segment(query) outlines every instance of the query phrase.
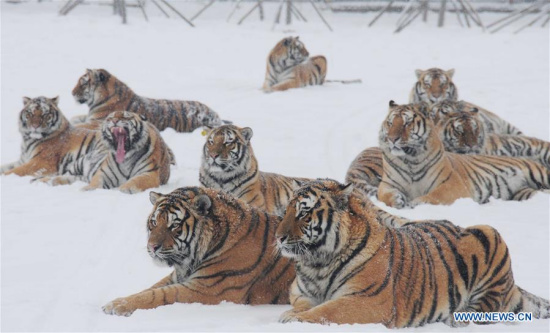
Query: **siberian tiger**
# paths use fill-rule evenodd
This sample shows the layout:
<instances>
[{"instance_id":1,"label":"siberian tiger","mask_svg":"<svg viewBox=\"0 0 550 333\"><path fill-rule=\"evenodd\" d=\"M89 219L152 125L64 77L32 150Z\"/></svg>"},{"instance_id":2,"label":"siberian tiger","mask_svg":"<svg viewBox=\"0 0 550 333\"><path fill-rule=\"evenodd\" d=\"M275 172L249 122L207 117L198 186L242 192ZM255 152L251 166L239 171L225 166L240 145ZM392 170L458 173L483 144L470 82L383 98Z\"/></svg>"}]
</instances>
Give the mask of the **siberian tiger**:
<instances>
[{"instance_id":1,"label":"siberian tiger","mask_svg":"<svg viewBox=\"0 0 550 333\"><path fill-rule=\"evenodd\" d=\"M204 126L209 127L215 127L222 124L218 114L202 103L194 101L184 101L151 99L137 95L125 84L104 69L87 69L86 73L79 79L72 93L77 102L88 105L90 109L88 115L77 116L72 119L73 123L78 123L82 126L94 129L101 127L101 121L114 111L123 110L143 115L160 131L169 127L174 129L178 132L191 132L197 128Z\"/></svg>"},{"instance_id":2,"label":"siberian tiger","mask_svg":"<svg viewBox=\"0 0 550 333\"><path fill-rule=\"evenodd\" d=\"M24 107L20 113L19 120L19 130L23 139L20 159L16 162L4 165L0 168L0 174L14 174L22 176L76 174L96 168L101 161L101 157L87 152L97 150L98 142L95 131L72 126L59 109L58 104L59 98L47 98L42 96L35 98L23 97Z\"/></svg>"},{"instance_id":3,"label":"siberian tiger","mask_svg":"<svg viewBox=\"0 0 550 333\"><path fill-rule=\"evenodd\" d=\"M389 328L416 327L439 321L451 326L468 325L454 320L453 312L532 312L533 318L550 318L550 305L548 300L536 296L518 287L513 278L510 255L504 241L496 230L486 224L463 228L446 221L423 221L407 224L398 228L388 227L377 220L360 195L355 195L350 185L343 185L331 180L318 180L306 184L296 191L276 232L277 245L283 256L294 259L297 276L290 289L290 302L294 308L281 315L280 322L293 322L353 324L379 323Z\"/></svg>"},{"instance_id":4,"label":"siberian tiger","mask_svg":"<svg viewBox=\"0 0 550 333\"><path fill-rule=\"evenodd\" d=\"M224 125L212 130L207 136L203 151L199 180L204 187L222 190L251 205L267 211L268 213L282 216L293 191L293 178L271 173L263 172L259 170L257 161L250 143L253 133L252 129L247 127L242 128L232 125Z\"/></svg>"},{"instance_id":5,"label":"siberian tiger","mask_svg":"<svg viewBox=\"0 0 550 333\"><path fill-rule=\"evenodd\" d=\"M541 189L550 190L549 170L537 163L528 159L505 157L454 154L445 151L434 124L416 105L397 105L391 100L389 113L381 128L379 142L383 152L383 178L378 190L378 198L388 205L396 208L411 207L421 203L440 204L450 204L459 198L472 197L477 203L487 203L491 197L507 200L525 200Z\"/></svg>"},{"instance_id":6,"label":"siberian tiger","mask_svg":"<svg viewBox=\"0 0 550 333\"><path fill-rule=\"evenodd\" d=\"M327 71L327 62L325 56L316 56L309 58L309 53L302 42L299 41L299 37L287 37L277 43L268 56L266 75L263 87L264 92L281 91L293 88L303 87L309 85L321 85L324 83Z\"/></svg>"},{"instance_id":7,"label":"siberian tiger","mask_svg":"<svg viewBox=\"0 0 550 333\"><path fill-rule=\"evenodd\" d=\"M148 236L147 249L150 256L157 261L175 268L172 273L148 289L130 296L113 300L103 307L104 313L122 316L128 316L138 309L150 309L174 303L192 303L217 304L223 301L245 304L288 304L288 288L295 277L295 271L291 262L277 254L272 247L275 241L275 230L281 219L249 205L221 191L195 187L179 188L167 195L150 192L150 199L154 206L147 222Z\"/></svg>"},{"instance_id":8,"label":"siberian tiger","mask_svg":"<svg viewBox=\"0 0 550 333\"><path fill-rule=\"evenodd\" d=\"M516 157L523 157L531 159L550 169L550 142L545 141L535 138L523 136L511 135L486 134L482 121L479 118L477 112L461 112L449 114L447 120L441 126L440 137L444 144L445 150L461 154L474 154L503 156Z\"/></svg>"},{"instance_id":9,"label":"siberian tiger","mask_svg":"<svg viewBox=\"0 0 550 333\"><path fill-rule=\"evenodd\" d=\"M167 183L170 173L171 153L155 126L142 119L140 115L125 111L116 111L107 116L100 131L96 131L95 143L99 141L99 146L81 146L79 150L94 156L101 156L100 163L95 162L91 167L85 165L69 175L38 178L39 181L55 185L61 185L70 184L77 180L81 180L90 183L82 190L92 190L100 188L108 189L117 188L124 193L137 193L150 188L154 188Z\"/></svg>"},{"instance_id":10,"label":"siberian tiger","mask_svg":"<svg viewBox=\"0 0 550 333\"><path fill-rule=\"evenodd\" d=\"M410 94L409 102L416 104L421 102L425 102L431 105L432 104L446 100L456 101L458 98L458 94L457 89L452 80L454 73L454 69L446 71L438 68L432 68L424 71L419 69L415 71L416 76L418 80L415 84Z\"/></svg>"},{"instance_id":11,"label":"siberian tiger","mask_svg":"<svg viewBox=\"0 0 550 333\"><path fill-rule=\"evenodd\" d=\"M435 104L430 108L429 115L436 125L443 122L449 115L458 112L478 112L485 128L485 133L488 133L518 135L522 135L521 131L513 125L491 112L485 109L471 103L463 101L450 101L446 100Z\"/></svg>"}]
</instances>

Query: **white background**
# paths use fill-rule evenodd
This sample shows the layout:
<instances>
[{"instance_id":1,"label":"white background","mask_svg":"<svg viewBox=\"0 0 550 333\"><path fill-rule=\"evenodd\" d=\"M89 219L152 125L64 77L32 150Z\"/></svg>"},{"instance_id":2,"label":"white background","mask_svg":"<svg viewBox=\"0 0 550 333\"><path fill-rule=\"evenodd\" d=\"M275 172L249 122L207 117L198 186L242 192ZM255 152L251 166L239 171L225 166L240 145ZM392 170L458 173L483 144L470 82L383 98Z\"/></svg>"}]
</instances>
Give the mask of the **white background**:
<instances>
[{"instance_id":1,"label":"white background","mask_svg":"<svg viewBox=\"0 0 550 333\"><path fill-rule=\"evenodd\" d=\"M491 34L458 26L454 16L448 16L446 28L437 30L434 13L427 25L419 21L399 34L392 34L397 15L386 15L372 28L366 28L373 15L325 13L336 31L330 33L307 3L300 5L309 22L270 29L277 6L266 5L267 22L260 22L256 12L240 27L235 23L252 5L244 4L229 24L225 22L232 4L216 4L195 21L197 28L193 29L177 18L167 19L149 2L147 24L137 9L129 9L129 25L123 26L109 7L81 6L64 18L56 14L62 2L21 5L2 3L1 60L1 163L14 162L19 156L21 138L16 127L23 96L60 96L60 109L69 117L87 112L87 107L76 104L70 92L86 68L106 68L140 94L149 97L198 100L212 107L225 119L254 129L252 143L262 170L303 177L328 177L343 181L350 162L363 148L377 145L378 129L386 113L389 99L405 104L415 79L415 68L456 68L455 80L460 97L496 112L528 134L548 140L549 108L549 29L533 28L514 35L511 29ZM147 193L128 195L115 191L80 192L83 183L53 188L43 184L29 184L30 177L1 176L1 327L3 331L63 331L240 330L301 331L382 330L383 325L323 326L304 324L277 324L277 318L288 306L265 306L178 304L148 311L136 311L129 319L102 314L101 306L114 298L140 291L168 274L169 268L155 266L146 253L146 218L151 208ZM487 223L498 229L509 246L517 285L539 296L549 298L549 195L539 193L532 201L520 202L493 201L483 207L465 198L448 207L424 206L397 212L411 218L446 218L464 227ZM268 95L261 92L267 54L282 37L299 34L312 55L323 54L328 58L328 79L362 79L364 83L352 85L330 84ZM163 135L178 159L168 184L157 190L166 193L178 187L197 185L201 149L204 139L198 130L191 134L179 134L167 129ZM468 326L464 331L549 331L549 320L519 325ZM177 7L190 17L202 4L177 3ZM426 331L449 329L441 323L421 328ZM483 16L489 23L498 17Z\"/></svg>"}]
</instances>

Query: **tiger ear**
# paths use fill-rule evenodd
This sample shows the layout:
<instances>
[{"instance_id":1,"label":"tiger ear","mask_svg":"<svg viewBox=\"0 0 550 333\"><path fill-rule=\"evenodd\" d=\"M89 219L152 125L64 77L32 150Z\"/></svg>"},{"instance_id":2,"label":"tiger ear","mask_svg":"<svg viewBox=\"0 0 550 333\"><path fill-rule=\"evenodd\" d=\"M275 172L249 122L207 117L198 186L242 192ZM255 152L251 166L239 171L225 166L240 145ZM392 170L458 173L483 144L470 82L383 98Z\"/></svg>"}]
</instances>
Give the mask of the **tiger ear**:
<instances>
[{"instance_id":1,"label":"tiger ear","mask_svg":"<svg viewBox=\"0 0 550 333\"><path fill-rule=\"evenodd\" d=\"M303 182L295 179L293 179L292 182L292 187L293 191L297 191L299 189L303 186Z\"/></svg>"},{"instance_id":2,"label":"tiger ear","mask_svg":"<svg viewBox=\"0 0 550 333\"><path fill-rule=\"evenodd\" d=\"M418 80L419 79L420 79L421 74L422 76L423 71L419 69L417 69L415 70L415 74Z\"/></svg>"},{"instance_id":3,"label":"tiger ear","mask_svg":"<svg viewBox=\"0 0 550 333\"><path fill-rule=\"evenodd\" d=\"M107 78L105 74L102 72L100 72L99 75L99 81L101 82L105 82Z\"/></svg>"},{"instance_id":4,"label":"tiger ear","mask_svg":"<svg viewBox=\"0 0 550 333\"><path fill-rule=\"evenodd\" d=\"M148 120L147 116L143 114L139 114L139 116L142 121L146 121Z\"/></svg>"},{"instance_id":5,"label":"tiger ear","mask_svg":"<svg viewBox=\"0 0 550 333\"><path fill-rule=\"evenodd\" d=\"M203 194L196 197L193 202L194 207L197 212L201 215L207 215L212 205L211 199L206 195Z\"/></svg>"},{"instance_id":6,"label":"tiger ear","mask_svg":"<svg viewBox=\"0 0 550 333\"><path fill-rule=\"evenodd\" d=\"M475 114L477 114L479 111L479 109L475 107L473 107L470 111Z\"/></svg>"},{"instance_id":7,"label":"tiger ear","mask_svg":"<svg viewBox=\"0 0 550 333\"><path fill-rule=\"evenodd\" d=\"M287 37L289 38L285 38L284 41L284 46L289 46L292 41L292 37Z\"/></svg>"},{"instance_id":8,"label":"tiger ear","mask_svg":"<svg viewBox=\"0 0 550 333\"><path fill-rule=\"evenodd\" d=\"M31 98L27 97L23 97L23 104L26 105L31 101Z\"/></svg>"},{"instance_id":9,"label":"tiger ear","mask_svg":"<svg viewBox=\"0 0 550 333\"><path fill-rule=\"evenodd\" d=\"M456 69L451 69L447 71L446 70L446 74L450 77L448 78L452 78L454 76L455 70Z\"/></svg>"},{"instance_id":10,"label":"tiger ear","mask_svg":"<svg viewBox=\"0 0 550 333\"><path fill-rule=\"evenodd\" d=\"M398 106L393 100L390 100L389 103L389 107L392 108Z\"/></svg>"},{"instance_id":11,"label":"tiger ear","mask_svg":"<svg viewBox=\"0 0 550 333\"><path fill-rule=\"evenodd\" d=\"M154 205L155 205L158 200L164 196L160 193L156 193L158 192L151 191L149 194L149 198L151 203Z\"/></svg>"},{"instance_id":12,"label":"tiger ear","mask_svg":"<svg viewBox=\"0 0 550 333\"><path fill-rule=\"evenodd\" d=\"M354 189L354 187L352 183L347 183L349 184L342 185L341 184L340 189L343 195L344 195L347 197L349 197L350 196Z\"/></svg>"},{"instance_id":13,"label":"tiger ear","mask_svg":"<svg viewBox=\"0 0 550 333\"><path fill-rule=\"evenodd\" d=\"M240 129L241 136L242 135L248 144L253 135L253 130L251 128L247 127Z\"/></svg>"},{"instance_id":14,"label":"tiger ear","mask_svg":"<svg viewBox=\"0 0 550 333\"><path fill-rule=\"evenodd\" d=\"M86 71L87 74L92 73L92 70L87 68Z\"/></svg>"},{"instance_id":15,"label":"tiger ear","mask_svg":"<svg viewBox=\"0 0 550 333\"><path fill-rule=\"evenodd\" d=\"M55 96L57 97L54 97L50 100L57 106L58 106L59 100L59 96Z\"/></svg>"}]
</instances>

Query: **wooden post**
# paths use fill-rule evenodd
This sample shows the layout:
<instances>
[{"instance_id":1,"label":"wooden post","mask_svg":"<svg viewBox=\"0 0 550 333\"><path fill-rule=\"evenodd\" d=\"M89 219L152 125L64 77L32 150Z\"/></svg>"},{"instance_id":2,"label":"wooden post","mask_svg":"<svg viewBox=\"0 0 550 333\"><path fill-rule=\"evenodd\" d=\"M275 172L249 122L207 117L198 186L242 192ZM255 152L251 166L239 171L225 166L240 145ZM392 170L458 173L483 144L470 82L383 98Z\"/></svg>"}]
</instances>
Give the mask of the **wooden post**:
<instances>
[{"instance_id":1,"label":"wooden post","mask_svg":"<svg viewBox=\"0 0 550 333\"><path fill-rule=\"evenodd\" d=\"M382 11L376 15L373 19L369 24L368 26L371 27L384 13L385 12L389 9L394 2L396 0L391 0L388 5L382 9Z\"/></svg>"},{"instance_id":2,"label":"wooden post","mask_svg":"<svg viewBox=\"0 0 550 333\"><path fill-rule=\"evenodd\" d=\"M444 19L446 7L446 4L447 0L442 0L441 6L439 14L438 25L438 27L443 27L444 23Z\"/></svg>"},{"instance_id":3,"label":"wooden post","mask_svg":"<svg viewBox=\"0 0 550 333\"><path fill-rule=\"evenodd\" d=\"M156 7L168 18L169 18L169 14L158 4L156 0L151 0Z\"/></svg>"},{"instance_id":4,"label":"wooden post","mask_svg":"<svg viewBox=\"0 0 550 333\"><path fill-rule=\"evenodd\" d=\"M286 11L286 24L289 25L291 24L291 0L286 0L286 6L287 4Z\"/></svg>"}]
</instances>

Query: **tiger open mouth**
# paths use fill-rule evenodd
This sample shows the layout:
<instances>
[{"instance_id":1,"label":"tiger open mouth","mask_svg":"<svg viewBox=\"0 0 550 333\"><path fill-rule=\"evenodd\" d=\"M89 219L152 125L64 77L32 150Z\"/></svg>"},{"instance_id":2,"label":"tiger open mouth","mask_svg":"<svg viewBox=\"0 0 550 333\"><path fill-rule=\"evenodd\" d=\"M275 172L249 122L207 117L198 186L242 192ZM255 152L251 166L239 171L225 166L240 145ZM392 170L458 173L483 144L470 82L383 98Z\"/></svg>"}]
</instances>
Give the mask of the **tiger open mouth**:
<instances>
[{"instance_id":1,"label":"tiger open mouth","mask_svg":"<svg viewBox=\"0 0 550 333\"><path fill-rule=\"evenodd\" d=\"M402 154L414 156L416 154L416 150L415 148L407 147L401 147L395 146L391 148L391 149L394 154L398 156Z\"/></svg>"},{"instance_id":2,"label":"tiger open mouth","mask_svg":"<svg viewBox=\"0 0 550 333\"><path fill-rule=\"evenodd\" d=\"M116 159L117 163L123 163L125 158L126 152L126 142L128 138L128 132L126 128L114 126L110 130L115 140L117 149L116 150Z\"/></svg>"}]
</instances>

